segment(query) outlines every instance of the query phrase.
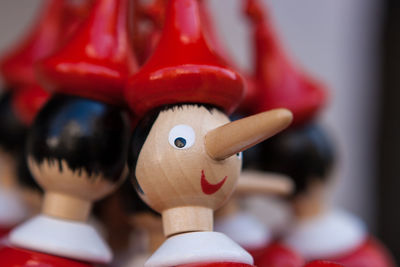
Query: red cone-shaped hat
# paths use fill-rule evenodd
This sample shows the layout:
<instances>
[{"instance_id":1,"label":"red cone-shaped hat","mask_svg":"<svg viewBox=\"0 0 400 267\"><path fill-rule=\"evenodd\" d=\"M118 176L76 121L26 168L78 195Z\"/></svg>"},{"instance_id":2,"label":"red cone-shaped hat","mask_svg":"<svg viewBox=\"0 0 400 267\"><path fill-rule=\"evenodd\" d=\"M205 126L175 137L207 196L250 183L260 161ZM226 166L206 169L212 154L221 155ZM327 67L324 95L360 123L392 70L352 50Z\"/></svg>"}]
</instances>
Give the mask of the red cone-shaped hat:
<instances>
[{"instance_id":1,"label":"red cone-shaped hat","mask_svg":"<svg viewBox=\"0 0 400 267\"><path fill-rule=\"evenodd\" d=\"M288 59L283 51L276 35L263 9L258 0L247 0L245 6L245 10L248 16L254 25L254 46L255 73L253 77L249 77L249 84L248 91L241 109L251 113L256 113L275 108L286 108L292 111L294 115L294 124L298 125L310 121L325 103L326 99L326 92L322 85L312 79L297 69Z\"/></svg>"},{"instance_id":2,"label":"red cone-shaped hat","mask_svg":"<svg viewBox=\"0 0 400 267\"><path fill-rule=\"evenodd\" d=\"M235 109L242 97L243 91L243 82L241 77L234 71L223 65L221 60L208 45L203 34L200 19L198 4L196 0L169 0L165 24L161 39L154 53L140 71L131 77L125 91L126 98L132 110L139 116L143 115L151 109L167 104L188 103L201 103L214 105L221 108L229 113Z\"/></svg>"},{"instance_id":3,"label":"red cone-shaped hat","mask_svg":"<svg viewBox=\"0 0 400 267\"><path fill-rule=\"evenodd\" d=\"M0 70L5 82L8 87L18 88L18 87L35 83L36 79L35 78L33 66L36 61L45 57L52 51L59 42L60 34L60 25L63 20L63 8L65 4L63 0L48 0L44 6L43 11L39 15L37 21L24 39L14 48L3 57L0 64Z\"/></svg>"},{"instance_id":4,"label":"red cone-shaped hat","mask_svg":"<svg viewBox=\"0 0 400 267\"><path fill-rule=\"evenodd\" d=\"M71 38L59 51L39 64L37 70L39 78L45 88L52 91L80 96L119 105L123 103L123 88L128 75L132 74L137 68L136 61L132 52L128 29L129 0L96 0L87 19L80 28Z\"/></svg>"},{"instance_id":5,"label":"red cone-shaped hat","mask_svg":"<svg viewBox=\"0 0 400 267\"><path fill-rule=\"evenodd\" d=\"M133 43L139 65L143 65L152 53L158 42L160 38L164 22L165 16L165 11L168 0L154 0L152 4L148 5L144 5L140 0L133 0L134 5L133 30Z\"/></svg>"}]
</instances>

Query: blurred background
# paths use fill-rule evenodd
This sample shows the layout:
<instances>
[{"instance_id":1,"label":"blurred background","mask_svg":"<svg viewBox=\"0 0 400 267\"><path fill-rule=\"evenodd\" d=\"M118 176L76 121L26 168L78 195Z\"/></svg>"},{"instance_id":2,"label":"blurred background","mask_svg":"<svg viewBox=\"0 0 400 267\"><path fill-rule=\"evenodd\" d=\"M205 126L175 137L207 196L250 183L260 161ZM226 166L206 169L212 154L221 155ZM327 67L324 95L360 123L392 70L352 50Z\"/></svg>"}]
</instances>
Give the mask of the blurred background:
<instances>
[{"instance_id":1,"label":"blurred background","mask_svg":"<svg viewBox=\"0 0 400 267\"><path fill-rule=\"evenodd\" d=\"M400 216L397 211L397 203L400 203L400 164L396 163L400 156L400 124L398 119L400 94L400 77L398 73L400 69L400 2L395 0L389 1L367 0L304 0L300 1L284 0L263 0L270 10L278 33L285 48L295 62L315 77L325 83L331 94L330 102L322 114L320 118L336 142L339 157L334 174L336 179L332 191L332 202L356 214L366 221L371 231L384 241L396 256L400 258ZM217 28L232 56L243 69L250 69L253 63L249 60L251 51L248 26L240 12L241 0L208 0ZM0 51L4 51L29 25L41 1L37 0L1 0L0 5Z\"/></svg>"}]
</instances>

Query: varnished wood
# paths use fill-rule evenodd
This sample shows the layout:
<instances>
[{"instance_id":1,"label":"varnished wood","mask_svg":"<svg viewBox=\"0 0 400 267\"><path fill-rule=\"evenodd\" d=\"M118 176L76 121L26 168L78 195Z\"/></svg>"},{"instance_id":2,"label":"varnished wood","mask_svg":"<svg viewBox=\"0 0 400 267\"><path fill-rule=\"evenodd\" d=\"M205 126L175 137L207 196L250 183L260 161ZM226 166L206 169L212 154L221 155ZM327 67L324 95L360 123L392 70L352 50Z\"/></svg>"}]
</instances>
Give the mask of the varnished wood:
<instances>
[{"instance_id":1,"label":"varnished wood","mask_svg":"<svg viewBox=\"0 0 400 267\"><path fill-rule=\"evenodd\" d=\"M68 220L81 221L86 221L89 215L91 209L92 203L91 201L66 194L59 193L55 192L47 191L44 196L42 207L42 213L49 216L60 218Z\"/></svg>"},{"instance_id":2,"label":"varnished wood","mask_svg":"<svg viewBox=\"0 0 400 267\"><path fill-rule=\"evenodd\" d=\"M109 194L117 188L119 184L113 184L109 182L100 175L90 175L84 170L78 171L74 171L70 169L65 161L61 161L61 171L58 162L43 161L41 164L37 164L30 156L28 162L30 169L36 180L46 192L44 198L42 210L44 214L60 218L81 221L86 221L88 217L92 203L93 202L102 198ZM127 174L125 172L123 176Z\"/></svg>"},{"instance_id":3,"label":"varnished wood","mask_svg":"<svg viewBox=\"0 0 400 267\"><path fill-rule=\"evenodd\" d=\"M162 214L164 231L167 236L194 231L211 231L213 222L213 211L219 208L227 201L234 190L238 180L241 166L241 158L239 152L265 139L287 126L291 120L291 113L285 109L266 113L236 122L230 123L228 117L218 109L208 110L204 106L190 105L184 105L163 111L158 116L151 129L139 155L136 168L136 176L143 200L154 209ZM181 149L173 146L169 141L171 130L178 125L184 125L192 129L194 139L190 147ZM219 147L225 151L225 145L219 145L214 138L218 132L220 142L225 142L235 147L235 150L229 149L231 155L222 160L217 160L209 156L207 149L214 142L215 146ZM210 142L206 142L206 137L211 132ZM211 187L211 191L206 190L203 183ZM246 124L251 122L251 126L247 128ZM216 129L220 129L219 133Z\"/></svg>"},{"instance_id":4,"label":"varnished wood","mask_svg":"<svg viewBox=\"0 0 400 267\"><path fill-rule=\"evenodd\" d=\"M211 158L218 160L222 160L237 153L245 150L285 129L291 122L293 118L291 112L286 109L276 109L238 120L215 129L208 133L205 140L206 142L206 149Z\"/></svg>"},{"instance_id":5,"label":"varnished wood","mask_svg":"<svg viewBox=\"0 0 400 267\"><path fill-rule=\"evenodd\" d=\"M199 231L213 231L213 211L211 208L207 208L196 206L189 206L187 207L183 206L165 210L162 212L164 233L166 236L170 236L174 234L181 233Z\"/></svg>"},{"instance_id":6,"label":"varnished wood","mask_svg":"<svg viewBox=\"0 0 400 267\"><path fill-rule=\"evenodd\" d=\"M254 170L246 170L241 173L237 186L235 193L238 194L257 194L280 195L289 195L293 192L294 188L294 184L292 180L284 174L263 172Z\"/></svg>"}]
</instances>

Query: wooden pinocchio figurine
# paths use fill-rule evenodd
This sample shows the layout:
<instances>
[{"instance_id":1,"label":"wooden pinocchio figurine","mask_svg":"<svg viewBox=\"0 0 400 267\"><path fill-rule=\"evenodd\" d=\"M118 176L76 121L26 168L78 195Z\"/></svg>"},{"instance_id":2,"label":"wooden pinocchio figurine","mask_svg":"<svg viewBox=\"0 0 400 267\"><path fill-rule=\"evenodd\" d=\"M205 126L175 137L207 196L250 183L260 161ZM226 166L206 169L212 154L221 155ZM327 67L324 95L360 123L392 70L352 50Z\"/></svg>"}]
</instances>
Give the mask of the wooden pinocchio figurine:
<instances>
[{"instance_id":1,"label":"wooden pinocchio figurine","mask_svg":"<svg viewBox=\"0 0 400 267\"><path fill-rule=\"evenodd\" d=\"M254 26L254 46L256 67L253 77L253 94L249 94L247 98L247 110L255 112L281 107L289 108L294 113L294 122L290 129L273 137L258 146L256 151L248 156L255 156L249 159L250 167L263 171L274 172L286 175L292 179L295 184L295 190L289 201L291 205L295 219L294 225L288 231L282 241L285 245L301 254L307 261L323 259L337 262L347 267L371 266L378 267L386 267L395 266L389 254L377 241L368 234L360 220L349 214L342 211L338 211L328 207L326 195L330 180L330 170L334 160L334 151L333 146L328 136L315 121L316 115L326 101L326 92L321 84L313 80L294 67L281 48L273 31L268 18L258 0L247 0L245 7L246 12ZM259 103L258 99L264 99Z\"/></svg>"},{"instance_id":2,"label":"wooden pinocchio figurine","mask_svg":"<svg viewBox=\"0 0 400 267\"><path fill-rule=\"evenodd\" d=\"M226 202L234 190L239 176L241 165L241 156L240 152L275 134L289 125L291 121L291 113L284 108L260 114L231 123L226 114L232 111L238 105L243 93L243 81L237 73L222 64L220 59L213 53L203 35L198 4L196 0L170 0L168 4L164 29L159 43L153 54L143 67L129 79L126 89L126 98L133 112L140 120L133 135L128 157L128 163L133 182L141 198L153 209L162 215L164 233L167 239L149 259L144 266L251 266L254 260L248 253L225 235L213 231L213 212Z\"/></svg>"},{"instance_id":3,"label":"wooden pinocchio figurine","mask_svg":"<svg viewBox=\"0 0 400 267\"><path fill-rule=\"evenodd\" d=\"M136 63L131 50L128 28L129 0L97 0L92 6L88 17L66 43L55 53L41 62L37 70L41 81L47 89L55 93L37 115L29 132L27 150L27 160L31 171L38 184L45 190L41 214L14 229L9 236L9 246L0 249L0 262L3 267L27 266L33 261L40 266L74 267L93 266L93 264L111 262L112 253L107 245L93 227L86 222L93 202L106 196L116 189L127 175L126 158L131 127L129 118L123 107L123 88L126 80L136 69Z\"/></svg>"},{"instance_id":4,"label":"wooden pinocchio figurine","mask_svg":"<svg viewBox=\"0 0 400 267\"><path fill-rule=\"evenodd\" d=\"M71 7L71 13L66 16L64 9L69 6L66 1L58 0L51 0L45 2L37 19L32 28L23 37L1 60L0 70L6 86L0 101L0 141L1 145L0 188L0 236L8 232L11 228L34 212L40 199L38 192L27 189L26 184L31 184L32 180L24 159L24 148L26 132L34 115L47 99L48 95L37 83L34 73L34 64L39 60L50 54L58 45L64 34L60 32L73 20L75 25L79 20Z\"/></svg>"}]
</instances>

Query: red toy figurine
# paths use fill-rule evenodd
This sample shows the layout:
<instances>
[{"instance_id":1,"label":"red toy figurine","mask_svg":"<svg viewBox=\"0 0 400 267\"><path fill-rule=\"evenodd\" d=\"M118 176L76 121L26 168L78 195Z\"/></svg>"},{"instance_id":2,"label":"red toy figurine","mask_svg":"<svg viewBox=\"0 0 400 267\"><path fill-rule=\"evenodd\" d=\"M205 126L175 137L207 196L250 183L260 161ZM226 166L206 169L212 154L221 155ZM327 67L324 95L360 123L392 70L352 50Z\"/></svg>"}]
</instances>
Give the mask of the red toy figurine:
<instances>
[{"instance_id":1,"label":"red toy figurine","mask_svg":"<svg viewBox=\"0 0 400 267\"><path fill-rule=\"evenodd\" d=\"M97 263L106 263L111 261L112 255L111 251L93 227L86 223L93 202L102 198L116 189L126 175L126 158L130 128L130 121L123 107L122 91L126 80L137 68L132 52L127 29L128 23L129 0L97 0L92 7L89 17L67 42L54 54L39 64L38 72L45 87L55 92L35 118L28 137L27 158L30 170L38 183L45 191L41 214L14 229L9 236L9 246L0 249L0 261L4 267L26 266L34 262L40 266L58 267L63 266L75 267L90 266Z\"/></svg>"},{"instance_id":2,"label":"red toy figurine","mask_svg":"<svg viewBox=\"0 0 400 267\"><path fill-rule=\"evenodd\" d=\"M66 1L58 0L48 0L45 5L36 22L32 28L17 45L10 50L1 60L0 69L6 85L0 104L0 129L1 157L3 162L1 168L2 172L0 176L0 236L5 233L32 212L37 205L32 204L32 199L25 199L29 195L20 186L30 182L31 178L28 171L24 172L27 168L24 159L24 142L27 129L36 112L46 100L49 95L37 84L34 74L34 63L50 54L60 43L60 38L66 36L61 33L61 29L68 25L66 19L78 21L72 8L67 17L63 9L69 6Z\"/></svg>"},{"instance_id":3,"label":"red toy figurine","mask_svg":"<svg viewBox=\"0 0 400 267\"><path fill-rule=\"evenodd\" d=\"M237 73L222 64L220 58L213 53L204 37L197 0L169 0L165 26L159 44L151 57L139 71L130 78L126 91L126 98L134 114L141 118L132 139L128 160L131 176L137 191L142 199L153 209L162 215L164 233L168 238L144 265L149 266L251 266L254 260L247 252L223 234L212 231L213 225L213 211L225 203L234 190L238 179L241 165L241 152L285 128L291 122L291 114L286 110L280 109L260 114L230 123L226 113L231 113L239 103L243 93L243 81Z\"/></svg>"},{"instance_id":4,"label":"red toy figurine","mask_svg":"<svg viewBox=\"0 0 400 267\"><path fill-rule=\"evenodd\" d=\"M260 170L279 173L292 178L296 189L290 200L294 215L296 219L295 224L289 231L283 241L288 247L300 253L307 261L319 259L330 260L340 263L347 267L390 267L394 265L387 251L367 233L363 224L356 218L344 212L332 210L326 206L325 192L328 186L329 171L334 159L334 154L332 144L323 130L313 122L316 115L325 102L326 94L322 86L295 68L286 57L279 44L268 19L257 0L247 0L246 11L255 28L254 34L256 67L253 78L253 89L247 98L245 109L257 112L278 107L284 107L290 109L294 115L294 124L292 128L268 140L260 145L255 153L248 155L249 166ZM259 99L265 99L259 103Z\"/></svg>"}]
</instances>

